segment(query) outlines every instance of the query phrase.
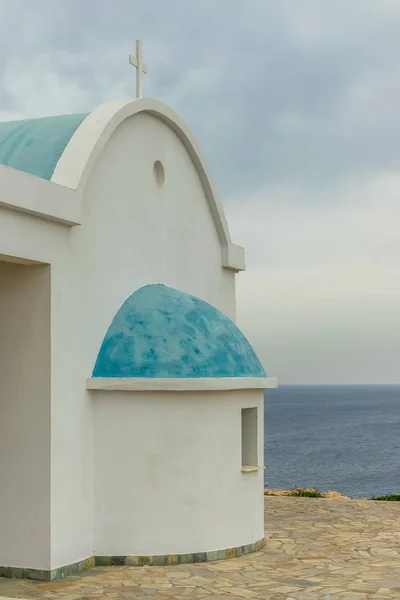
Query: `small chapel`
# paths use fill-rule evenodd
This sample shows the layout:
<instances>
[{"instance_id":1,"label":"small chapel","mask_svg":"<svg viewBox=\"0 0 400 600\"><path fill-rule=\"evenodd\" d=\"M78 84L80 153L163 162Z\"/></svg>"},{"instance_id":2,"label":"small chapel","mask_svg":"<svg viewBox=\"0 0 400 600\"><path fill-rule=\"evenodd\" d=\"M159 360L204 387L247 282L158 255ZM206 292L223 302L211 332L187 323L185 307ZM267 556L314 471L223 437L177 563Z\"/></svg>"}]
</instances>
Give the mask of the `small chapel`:
<instances>
[{"instance_id":1,"label":"small chapel","mask_svg":"<svg viewBox=\"0 0 400 600\"><path fill-rule=\"evenodd\" d=\"M199 147L182 119L165 104L142 96L142 74L146 71L139 42L130 62L136 67L136 99L109 102L91 112L0 123L0 576L52 580L98 565L165 565L228 559L261 549L264 544L263 455L264 389L276 386L276 379L268 377L253 348L235 323L235 276L245 269L244 249L232 243L225 215Z\"/></svg>"}]
</instances>

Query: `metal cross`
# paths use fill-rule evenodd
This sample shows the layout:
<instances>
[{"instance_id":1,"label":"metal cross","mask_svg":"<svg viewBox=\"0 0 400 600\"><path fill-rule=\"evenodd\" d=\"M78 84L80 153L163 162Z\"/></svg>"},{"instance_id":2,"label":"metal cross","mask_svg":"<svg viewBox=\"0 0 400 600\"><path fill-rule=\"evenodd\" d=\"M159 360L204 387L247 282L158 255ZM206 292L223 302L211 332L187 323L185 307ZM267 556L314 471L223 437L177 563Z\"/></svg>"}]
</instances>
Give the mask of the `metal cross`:
<instances>
[{"instance_id":1,"label":"metal cross","mask_svg":"<svg viewBox=\"0 0 400 600\"><path fill-rule=\"evenodd\" d=\"M129 55L129 63L136 67L136 97L139 98L143 96L142 73L147 74L147 66L143 63L142 42L138 40L136 42L136 56Z\"/></svg>"}]
</instances>

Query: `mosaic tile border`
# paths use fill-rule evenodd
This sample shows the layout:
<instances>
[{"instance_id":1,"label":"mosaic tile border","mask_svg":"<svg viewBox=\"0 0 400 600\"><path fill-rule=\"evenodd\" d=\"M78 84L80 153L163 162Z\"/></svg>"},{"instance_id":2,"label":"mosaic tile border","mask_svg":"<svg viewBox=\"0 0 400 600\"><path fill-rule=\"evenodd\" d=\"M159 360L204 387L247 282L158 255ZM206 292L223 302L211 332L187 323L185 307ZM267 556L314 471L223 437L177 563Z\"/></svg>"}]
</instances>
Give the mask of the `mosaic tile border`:
<instances>
[{"instance_id":1,"label":"mosaic tile border","mask_svg":"<svg viewBox=\"0 0 400 600\"><path fill-rule=\"evenodd\" d=\"M27 579L45 581L52 581L63 578L67 576L72 575L84 570L92 568L95 566L95 557L90 557L90 558L67 565L51 570L46 570L16 567L4 567L0 566L0 577L19 579Z\"/></svg>"},{"instance_id":2,"label":"mosaic tile border","mask_svg":"<svg viewBox=\"0 0 400 600\"><path fill-rule=\"evenodd\" d=\"M253 543L242 546L213 551L196 553L167 555L141 556L96 556L51 570L45 570L16 567L4 567L0 566L0 577L19 579L27 579L45 581L53 581L98 566L162 566L195 563L231 559L258 551L265 546L266 538L265 537Z\"/></svg>"},{"instance_id":3,"label":"mosaic tile border","mask_svg":"<svg viewBox=\"0 0 400 600\"><path fill-rule=\"evenodd\" d=\"M264 537L253 543L242 546L213 551L197 553L180 554L145 556L95 556L95 566L160 566L186 564L231 559L258 551L265 546L266 538Z\"/></svg>"}]
</instances>

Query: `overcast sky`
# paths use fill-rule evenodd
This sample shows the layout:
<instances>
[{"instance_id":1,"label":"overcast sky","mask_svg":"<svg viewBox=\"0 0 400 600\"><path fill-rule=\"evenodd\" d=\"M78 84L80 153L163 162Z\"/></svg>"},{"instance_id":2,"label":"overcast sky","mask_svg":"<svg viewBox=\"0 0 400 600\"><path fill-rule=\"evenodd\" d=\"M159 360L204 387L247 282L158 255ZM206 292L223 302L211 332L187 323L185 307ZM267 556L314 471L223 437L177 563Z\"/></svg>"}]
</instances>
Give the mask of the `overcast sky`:
<instances>
[{"instance_id":1,"label":"overcast sky","mask_svg":"<svg viewBox=\"0 0 400 600\"><path fill-rule=\"evenodd\" d=\"M127 59L138 38L142 39L149 72L145 79L145 94L164 101L181 114L200 143L228 217L233 240L246 247L248 272L238 275L238 322L258 351L270 375L277 376L281 383L400 383L400 0L114 0L108 3L97 0L0 0L0 120L90 111L102 102L134 96L135 74Z\"/></svg>"}]
</instances>

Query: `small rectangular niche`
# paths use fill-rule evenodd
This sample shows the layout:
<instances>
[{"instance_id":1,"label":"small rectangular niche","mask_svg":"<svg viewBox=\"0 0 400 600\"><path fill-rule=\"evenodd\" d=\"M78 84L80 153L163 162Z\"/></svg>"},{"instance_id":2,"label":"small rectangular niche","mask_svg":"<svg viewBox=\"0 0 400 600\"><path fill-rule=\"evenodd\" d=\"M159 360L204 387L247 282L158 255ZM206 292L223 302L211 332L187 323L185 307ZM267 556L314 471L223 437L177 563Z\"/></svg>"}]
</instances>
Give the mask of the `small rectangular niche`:
<instances>
[{"instance_id":1,"label":"small rectangular niche","mask_svg":"<svg viewBox=\"0 0 400 600\"><path fill-rule=\"evenodd\" d=\"M241 410L242 449L242 472L249 472L258 470L258 412L256 407L252 408L245 408Z\"/></svg>"}]
</instances>

